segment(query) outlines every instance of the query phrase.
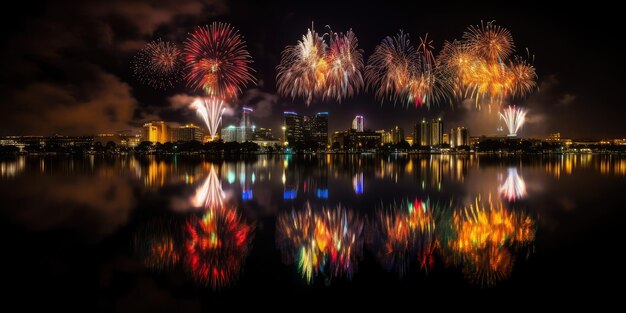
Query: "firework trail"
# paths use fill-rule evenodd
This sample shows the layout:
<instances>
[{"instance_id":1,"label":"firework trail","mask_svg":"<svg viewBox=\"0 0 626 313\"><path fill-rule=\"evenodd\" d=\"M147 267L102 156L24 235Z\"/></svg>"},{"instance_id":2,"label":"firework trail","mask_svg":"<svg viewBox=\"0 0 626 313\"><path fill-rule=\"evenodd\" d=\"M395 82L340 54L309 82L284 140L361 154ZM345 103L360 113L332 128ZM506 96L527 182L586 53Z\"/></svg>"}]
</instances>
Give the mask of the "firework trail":
<instances>
[{"instance_id":1,"label":"firework trail","mask_svg":"<svg viewBox=\"0 0 626 313\"><path fill-rule=\"evenodd\" d=\"M394 37L387 37L376 47L365 68L365 76L368 88L374 91L377 98L381 101L388 100L408 104L413 104L418 107L436 102L445 97L444 86L448 85L443 79L438 67L438 63L432 52L433 48L432 43L427 36L421 39L417 50L412 46L409 39L409 35L401 31Z\"/></svg>"},{"instance_id":2,"label":"firework trail","mask_svg":"<svg viewBox=\"0 0 626 313\"><path fill-rule=\"evenodd\" d=\"M339 102L358 93L363 87L363 51L358 48L358 42L357 38L351 29L346 34L329 31L329 34L320 35L311 27L298 43L293 46L287 46L282 53L280 63L277 67L277 85L278 91L283 97L303 98L308 105L316 98L321 98L322 100L333 99ZM329 45L326 41L325 37L329 38Z\"/></svg>"},{"instance_id":3,"label":"firework trail","mask_svg":"<svg viewBox=\"0 0 626 313\"><path fill-rule=\"evenodd\" d=\"M233 98L241 94L242 88L247 84L255 81L252 74L253 70L250 66L252 60L245 43L237 31L229 24L215 22L207 26L196 28L186 41L184 47L184 58L186 65L188 85L195 89L203 89L207 95L223 99Z\"/></svg>"},{"instance_id":4,"label":"firework trail","mask_svg":"<svg viewBox=\"0 0 626 313\"><path fill-rule=\"evenodd\" d=\"M224 200L225 196L221 186L221 182L216 172L215 168L212 164L211 166L209 174L202 185L197 188L195 193L191 200L192 205L195 207L202 207L209 210L214 210L220 208L224 205Z\"/></svg>"},{"instance_id":5,"label":"firework trail","mask_svg":"<svg viewBox=\"0 0 626 313\"><path fill-rule=\"evenodd\" d=\"M332 278L346 276L349 280L356 270L357 260L362 255L364 222L355 214L340 206L333 208L324 208L314 211L308 202L304 210L287 212L278 217L277 226L277 242L280 246L284 260L288 263L297 263L299 271L309 284L315 276L323 275L326 279L329 284Z\"/></svg>"},{"instance_id":6,"label":"firework trail","mask_svg":"<svg viewBox=\"0 0 626 313\"><path fill-rule=\"evenodd\" d=\"M187 239L185 246L185 265L191 276L197 282L217 289L229 286L237 279L251 248L254 226L246 224L234 208L222 207L214 210L209 210L201 217L193 216L188 219L185 226L185 232Z\"/></svg>"},{"instance_id":7,"label":"firework trail","mask_svg":"<svg viewBox=\"0 0 626 313\"><path fill-rule=\"evenodd\" d=\"M173 87L177 83L182 80L182 68L183 66L181 52L174 43L169 42L158 39L147 44L134 58L132 62L133 73L139 81L151 87L158 89L165 89Z\"/></svg>"},{"instance_id":8,"label":"firework trail","mask_svg":"<svg viewBox=\"0 0 626 313\"><path fill-rule=\"evenodd\" d=\"M504 120L507 127L509 134L507 135L512 137L517 135L518 130L524 125L527 112L526 110L518 108L515 106L509 106L504 111L499 113L500 119Z\"/></svg>"},{"instance_id":9,"label":"firework trail","mask_svg":"<svg viewBox=\"0 0 626 313\"><path fill-rule=\"evenodd\" d=\"M513 167L507 169L508 174L506 179L502 185L498 188L500 195L509 201L512 202L518 199L523 199L527 195L526 191L526 187L525 183L523 179L518 173L517 168Z\"/></svg>"},{"instance_id":10,"label":"firework trail","mask_svg":"<svg viewBox=\"0 0 626 313\"><path fill-rule=\"evenodd\" d=\"M223 100L216 98L212 97L208 99L197 98L191 105L191 106L203 120L208 129L212 139L214 138L218 130L221 123L223 114L226 109Z\"/></svg>"}]
</instances>

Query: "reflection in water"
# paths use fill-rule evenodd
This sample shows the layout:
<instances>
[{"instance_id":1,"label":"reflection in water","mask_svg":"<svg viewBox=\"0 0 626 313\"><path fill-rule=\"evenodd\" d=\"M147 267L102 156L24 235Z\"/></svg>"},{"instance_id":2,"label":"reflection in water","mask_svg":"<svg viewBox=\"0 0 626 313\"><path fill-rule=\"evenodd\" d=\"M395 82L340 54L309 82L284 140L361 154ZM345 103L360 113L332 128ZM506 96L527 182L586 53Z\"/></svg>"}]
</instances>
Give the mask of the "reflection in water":
<instances>
[{"instance_id":1,"label":"reflection in water","mask_svg":"<svg viewBox=\"0 0 626 313\"><path fill-rule=\"evenodd\" d=\"M410 264L417 260L423 270L427 270L434 265L434 254L437 243L435 236L436 226L436 215L440 209L437 207L433 208L428 200L424 202L417 199L413 201L402 201L398 203L394 202L388 209L381 209L378 213L372 229L369 234L378 259L382 262L388 271L397 271L401 277L408 271Z\"/></svg>"},{"instance_id":2,"label":"reflection in water","mask_svg":"<svg viewBox=\"0 0 626 313\"><path fill-rule=\"evenodd\" d=\"M207 209L212 210L222 207L225 195L222 189L221 182L216 173L215 166L211 164L209 174L202 185L198 188L196 190L191 202L194 207L203 207Z\"/></svg>"},{"instance_id":3,"label":"reflection in water","mask_svg":"<svg viewBox=\"0 0 626 313\"><path fill-rule=\"evenodd\" d=\"M134 242L135 252L139 257L147 268L158 271L169 269L179 264L183 239L181 225L173 219L163 218L158 218L139 226L134 237Z\"/></svg>"},{"instance_id":4,"label":"reflection in water","mask_svg":"<svg viewBox=\"0 0 626 313\"><path fill-rule=\"evenodd\" d=\"M17 176L24 171L26 162L25 161L25 156L20 156L15 159L0 162L0 178L4 179L8 178L9 179L13 178Z\"/></svg>"},{"instance_id":5,"label":"reflection in water","mask_svg":"<svg viewBox=\"0 0 626 313\"><path fill-rule=\"evenodd\" d=\"M185 231L187 239L185 245L185 266L197 282L210 286L215 289L228 286L238 277L251 247L252 237L254 227L245 223L237 212L232 208L221 208L209 210L201 217L193 216L188 219L185 226Z\"/></svg>"},{"instance_id":6,"label":"reflection in water","mask_svg":"<svg viewBox=\"0 0 626 313\"><path fill-rule=\"evenodd\" d=\"M511 202L512 202L518 199L522 199L526 197L526 185L522 177L518 173L517 168L511 167L507 169L508 174L506 180L500 186L498 190L501 196Z\"/></svg>"},{"instance_id":7,"label":"reflection in water","mask_svg":"<svg viewBox=\"0 0 626 313\"><path fill-rule=\"evenodd\" d=\"M364 222L355 213L340 206L333 208L324 207L320 210L313 210L308 202L303 211L297 211L285 212L278 217L277 224L277 245L281 247L283 259L288 263L297 262L299 271L302 276L309 283L313 282L313 277L323 275L328 285L333 277L346 277L350 279L356 270L357 260L362 255Z\"/></svg>"},{"instance_id":8,"label":"reflection in water","mask_svg":"<svg viewBox=\"0 0 626 313\"><path fill-rule=\"evenodd\" d=\"M512 253L522 247L526 247L534 241L536 223L531 217L523 212L518 212L505 208L501 202L494 206L489 195L487 203L482 203L480 196L476 198L475 203L470 206L454 212L452 218L451 233L446 242L446 248L452 253L451 258L454 263L461 266L465 275L471 281L483 285L492 285L509 277L512 269L513 261Z\"/></svg>"},{"instance_id":9,"label":"reflection in water","mask_svg":"<svg viewBox=\"0 0 626 313\"><path fill-rule=\"evenodd\" d=\"M354 175L352 182L353 180L353 188L356 194L358 195L363 194L364 190L364 186L363 173L361 172Z\"/></svg>"}]
</instances>

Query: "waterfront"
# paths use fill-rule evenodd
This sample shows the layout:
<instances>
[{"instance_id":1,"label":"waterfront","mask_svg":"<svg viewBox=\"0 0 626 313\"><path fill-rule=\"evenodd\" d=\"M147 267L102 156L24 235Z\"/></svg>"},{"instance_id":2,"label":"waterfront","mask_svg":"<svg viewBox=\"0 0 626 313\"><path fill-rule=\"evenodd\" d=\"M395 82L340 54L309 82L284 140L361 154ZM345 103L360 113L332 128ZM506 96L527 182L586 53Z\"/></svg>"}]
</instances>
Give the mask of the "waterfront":
<instances>
[{"instance_id":1,"label":"waterfront","mask_svg":"<svg viewBox=\"0 0 626 313\"><path fill-rule=\"evenodd\" d=\"M527 305L543 300L562 301L552 290L568 297L607 289L606 281L621 272L616 244L622 217L623 187L626 182L626 159L608 155L495 156L405 155L353 155L255 156L224 161L197 156L76 156L22 156L0 160L2 246L9 252L2 274L15 294L34 294L46 304L131 312L133 308L186 311L250 305L264 295L277 301L328 298L345 305L368 306L358 299L383 295L398 297L396 305L404 305L415 293L426 299L444 298L504 301L526 300Z\"/></svg>"}]
</instances>

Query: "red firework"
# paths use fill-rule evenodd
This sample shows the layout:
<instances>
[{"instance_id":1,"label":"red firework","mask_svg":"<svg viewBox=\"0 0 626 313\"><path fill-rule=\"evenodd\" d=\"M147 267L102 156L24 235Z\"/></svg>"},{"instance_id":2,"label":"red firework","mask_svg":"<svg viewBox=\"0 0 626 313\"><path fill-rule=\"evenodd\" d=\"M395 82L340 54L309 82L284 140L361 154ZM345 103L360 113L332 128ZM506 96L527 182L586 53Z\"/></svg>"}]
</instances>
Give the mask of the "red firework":
<instances>
[{"instance_id":1,"label":"red firework","mask_svg":"<svg viewBox=\"0 0 626 313\"><path fill-rule=\"evenodd\" d=\"M252 74L253 70L250 66L252 59L241 36L230 24L215 22L207 26L197 27L184 44L184 59L186 64L188 85L195 89L203 89L207 95L225 99L235 97L242 92L242 88L247 84L255 81Z\"/></svg>"}]
</instances>

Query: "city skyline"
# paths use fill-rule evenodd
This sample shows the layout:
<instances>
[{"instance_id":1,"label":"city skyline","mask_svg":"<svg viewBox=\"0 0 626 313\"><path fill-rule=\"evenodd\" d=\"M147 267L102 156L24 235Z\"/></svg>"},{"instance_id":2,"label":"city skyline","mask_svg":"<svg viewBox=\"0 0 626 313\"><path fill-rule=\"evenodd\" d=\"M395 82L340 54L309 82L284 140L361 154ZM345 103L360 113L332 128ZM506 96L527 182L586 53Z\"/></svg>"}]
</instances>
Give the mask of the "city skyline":
<instances>
[{"instance_id":1,"label":"city skyline","mask_svg":"<svg viewBox=\"0 0 626 313\"><path fill-rule=\"evenodd\" d=\"M319 32L329 23L339 30L353 29L367 58L381 39L402 29L409 33L412 43L427 32L438 52L445 41L458 38L467 26L493 20L513 33L518 54L525 55L528 47L530 58L537 70L539 90L513 103L528 108L528 120L522 132L523 136L542 137L558 131L571 137L613 138L625 136L620 116L626 115L622 101L613 91L623 84L623 75L618 75L623 65L614 49L604 45L594 48L608 60L619 60L611 67L592 65L581 47L590 34L599 40L612 38L612 19L599 18L583 26L577 21L589 18L589 10L574 7L536 11L529 5L510 10L458 3L454 5L455 10L447 10L447 4L426 3L423 8L431 12L418 20L399 4L390 7L348 3L334 4L336 10L324 10L324 5L304 8L301 4L272 4L211 2L207 4L185 1L183 8L162 3L156 4L145 14L137 13L146 6L121 3L100 4L87 1L75 3L61 10L53 3L33 12L29 7L18 7L3 21L11 26L2 60L8 80L3 80L0 97L6 111L0 118L0 135L96 134L106 130L137 129L147 121L160 120L182 124L200 124L201 120L187 106L198 93L191 92L184 84L167 91L155 91L140 84L132 75L130 66L133 56L143 44L156 38L181 42L194 26L221 20L227 21L239 29L247 42L258 82L257 86L249 85L236 102L229 102L224 124L230 124L233 110L246 106L256 109L253 118L276 131L283 111L294 110L304 115L326 110L340 121L359 114L378 117L368 120L371 129L379 129L398 124L407 130L415 120L443 117L450 127L465 126L479 134L494 135L499 127L497 110L477 110L469 103L437 104L427 108L406 108L387 101L381 104L371 92L363 92L340 103L334 100L314 101L307 106L302 99L294 100L277 95L275 78L282 48L295 43L313 22ZM363 17L376 13L378 23L365 23ZM345 125L330 121L330 131L345 129ZM589 125L589 120L602 120L602 128ZM161 14L162 19L151 18L151 14ZM348 16L337 12L349 11Z\"/></svg>"}]
</instances>

